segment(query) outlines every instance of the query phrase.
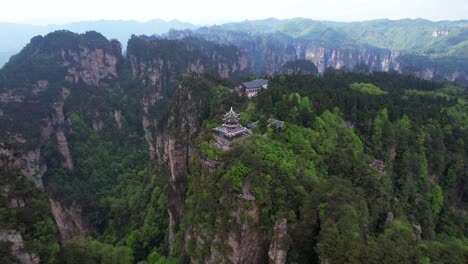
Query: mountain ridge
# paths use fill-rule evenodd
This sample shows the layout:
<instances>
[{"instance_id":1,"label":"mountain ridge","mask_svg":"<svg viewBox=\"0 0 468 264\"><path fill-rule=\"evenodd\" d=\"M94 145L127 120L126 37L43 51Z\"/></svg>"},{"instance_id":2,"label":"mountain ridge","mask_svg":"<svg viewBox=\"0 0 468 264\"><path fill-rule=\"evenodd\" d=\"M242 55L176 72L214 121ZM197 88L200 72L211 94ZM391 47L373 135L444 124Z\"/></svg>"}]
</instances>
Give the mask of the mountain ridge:
<instances>
[{"instance_id":1,"label":"mountain ridge","mask_svg":"<svg viewBox=\"0 0 468 264\"><path fill-rule=\"evenodd\" d=\"M287 61L306 59L315 63L321 72L330 67L338 69L352 70L358 65L366 64L369 71L395 71L428 79L446 79L468 84L468 75L465 71L468 67L468 20L444 21L432 21L421 19L410 19L392 20L384 19L359 22L344 22L322 21L301 18L283 19L268 18L263 20L251 20L201 27L174 20L167 22L160 20L153 20L143 23L132 21L94 21L89 25L85 22L79 22L66 26L73 31L83 32L92 27L107 37L111 35L120 40L125 51L126 41L133 35L152 35L172 39L181 38L185 35L202 38L224 45L236 45L250 54L250 60L257 62L251 65L258 75L277 73ZM115 24L123 23L116 33Z\"/></svg>"}]
</instances>

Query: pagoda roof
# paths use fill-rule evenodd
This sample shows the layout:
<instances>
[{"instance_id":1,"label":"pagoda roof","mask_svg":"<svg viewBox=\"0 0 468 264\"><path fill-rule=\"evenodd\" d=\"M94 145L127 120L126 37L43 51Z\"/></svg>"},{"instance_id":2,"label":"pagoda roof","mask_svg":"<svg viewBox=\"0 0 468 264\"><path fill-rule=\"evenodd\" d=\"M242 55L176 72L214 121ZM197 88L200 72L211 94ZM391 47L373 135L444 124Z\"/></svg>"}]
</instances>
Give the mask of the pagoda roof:
<instances>
[{"instance_id":1,"label":"pagoda roof","mask_svg":"<svg viewBox=\"0 0 468 264\"><path fill-rule=\"evenodd\" d=\"M236 114L231 106L229 113L228 111L224 116L224 120L231 119L237 119L239 118L237 112Z\"/></svg>"}]
</instances>

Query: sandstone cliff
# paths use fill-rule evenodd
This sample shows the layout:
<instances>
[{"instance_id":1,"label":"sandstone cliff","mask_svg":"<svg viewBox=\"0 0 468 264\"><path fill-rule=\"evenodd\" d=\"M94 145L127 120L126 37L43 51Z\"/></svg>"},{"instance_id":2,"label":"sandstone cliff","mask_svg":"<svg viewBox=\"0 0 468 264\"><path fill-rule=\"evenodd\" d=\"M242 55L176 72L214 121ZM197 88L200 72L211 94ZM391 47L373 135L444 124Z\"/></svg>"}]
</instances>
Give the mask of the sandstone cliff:
<instances>
[{"instance_id":1,"label":"sandstone cliff","mask_svg":"<svg viewBox=\"0 0 468 264\"><path fill-rule=\"evenodd\" d=\"M10 254L16 258L19 263L24 264L40 264L40 258L37 253L31 253L26 250L23 238L19 232L15 230L6 230L0 229L0 242L2 242L10 244Z\"/></svg>"},{"instance_id":2,"label":"sandstone cliff","mask_svg":"<svg viewBox=\"0 0 468 264\"><path fill-rule=\"evenodd\" d=\"M272 75L281 72L282 68L287 62L304 59L313 62L321 74L328 68L347 70L352 70L361 65L366 65L366 71L377 72L395 72L414 75L421 78L432 80L445 79L462 83L468 83L468 77L466 60L460 60L456 58L444 58L425 56L417 56L406 54L405 51L380 48L367 45L362 46L336 43L323 40L313 40L299 37L295 38L281 33L258 35L236 31L230 31L213 28L202 28L198 30L172 31L167 34L166 38L182 40L186 38L198 37L221 44L238 46L246 55L248 69L260 75Z\"/></svg>"},{"instance_id":3,"label":"sandstone cliff","mask_svg":"<svg viewBox=\"0 0 468 264\"><path fill-rule=\"evenodd\" d=\"M223 222L228 222L232 225L230 229L223 232L216 232L214 233L191 224L185 231L185 250L190 257L192 263L234 263L238 264L261 263L266 259L267 244L266 237L259 229L260 212L258 207L255 202L245 201L236 208L232 208L229 212L229 219L224 218L220 218L216 221L219 225L214 228L220 228Z\"/></svg>"},{"instance_id":4,"label":"sandstone cliff","mask_svg":"<svg viewBox=\"0 0 468 264\"><path fill-rule=\"evenodd\" d=\"M282 264L286 263L287 258L288 246L288 228L287 219L283 218L276 221L274 229L272 241L270 243L270 247L268 253L270 263L278 264Z\"/></svg>"},{"instance_id":5,"label":"sandstone cliff","mask_svg":"<svg viewBox=\"0 0 468 264\"><path fill-rule=\"evenodd\" d=\"M181 213L187 187L187 178L189 171L189 161L190 161L194 138L199 130L201 122L207 113L208 103L211 88L213 84L199 77L195 74L182 77L182 81L167 113L160 124L156 141L157 157L163 173L165 172L169 178L168 194L169 200L168 208L169 220L169 236L171 251L172 252L176 233L181 219Z\"/></svg>"},{"instance_id":6,"label":"sandstone cliff","mask_svg":"<svg viewBox=\"0 0 468 264\"><path fill-rule=\"evenodd\" d=\"M63 206L57 201L49 197L49 202L51 207L51 211L54 217L59 230L62 242L66 242L66 241L78 236L85 236L91 233L91 229L88 225L83 219L82 214L82 210L80 205L75 203L68 207Z\"/></svg>"},{"instance_id":7,"label":"sandstone cliff","mask_svg":"<svg viewBox=\"0 0 468 264\"><path fill-rule=\"evenodd\" d=\"M44 184L43 178L48 169L47 163L44 157L44 149L48 146L55 146L56 151L61 155L61 166L65 169L70 171L74 169L73 154L69 146L69 134L71 130L66 111L69 96L76 90L84 86L100 88L102 86L107 86L118 79L118 67L122 58L120 44L115 41L109 41L95 31L80 35L65 31L59 31L43 36L35 37L20 53L1 70L0 99L1 119L7 125L1 127L2 144L0 146L1 164L1 170L6 173L18 171L21 175L17 178L24 177L35 185L31 188L20 190L15 184L20 181L11 181L10 184L0 186L2 190L1 195L8 198L7 208L27 207L31 200L31 193L44 191L48 189ZM59 200L50 199L51 210L64 241L78 235L84 235L89 233L86 221L82 218L80 205L75 203L70 207L63 207Z\"/></svg>"},{"instance_id":8,"label":"sandstone cliff","mask_svg":"<svg viewBox=\"0 0 468 264\"><path fill-rule=\"evenodd\" d=\"M149 150L150 158L154 160L156 151L155 140L156 137L154 133L158 119L160 119L171 98L173 97L178 86L179 75L185 73L199 73L214 72L225 78L235 76L244 72L247 67L247 61L246 54L231 46L226 46L218 45L197 39L187 39L183 41L160 39L153 37L139 36L141 37L132 36L128 43L127 58L129 62L131 70L132 78L139 81L143 87L143 96L142 100L143 112L143 117L142 124Z\"/></svg>"}]
</instances>

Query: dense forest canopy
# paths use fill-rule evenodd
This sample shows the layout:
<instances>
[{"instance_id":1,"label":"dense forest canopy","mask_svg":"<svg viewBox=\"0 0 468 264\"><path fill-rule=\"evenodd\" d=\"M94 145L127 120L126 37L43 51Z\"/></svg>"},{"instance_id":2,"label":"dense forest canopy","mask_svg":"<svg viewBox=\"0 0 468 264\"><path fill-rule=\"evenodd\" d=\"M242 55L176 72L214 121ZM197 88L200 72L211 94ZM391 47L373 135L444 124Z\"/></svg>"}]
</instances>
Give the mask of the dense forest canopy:
<instances>
[{"instance_id":1,"label":"dense forest canopy","mask_svg":"<svg viewBox=\"0 0 468 264\"><path fill-rule=\"evenodd\" d=\"M267 237L278 219L286 218L290 227L288 262L302 263L328 261L332 263L415 263L420 262L463 263L467 258L466 217L463 211L468 201L465 187L467 149L466 89L443 83L432 83L398 75L380 74L367 75L336 72L330 72L321 77L299 75L274 77L270 82L270 88L261 92L253 102L237 101L236 107L243 110L244 123L260 120L253 137L242 142L229 153L216 152L210 129L221 120L215 115L205 123L206 130L199 135L198 151L203 155L221 161L223 165L211 173L195 160L191 172L185 210L186 228L192 231L197 228L205 230L210 234L228 234L229 230L240 228L214 220L219 218L228 220L233 208L248 206L233 198L248 183L260 212L260 217L254 228ZM209 256L204 243L189 240L189 255L205 261ZM281 131L261 124L268 117L278 118L287 122ZM222 95L215 99L222 108L228 95ZM379 160L383 166L375 166Z\"/></svg>"}]
</instances>

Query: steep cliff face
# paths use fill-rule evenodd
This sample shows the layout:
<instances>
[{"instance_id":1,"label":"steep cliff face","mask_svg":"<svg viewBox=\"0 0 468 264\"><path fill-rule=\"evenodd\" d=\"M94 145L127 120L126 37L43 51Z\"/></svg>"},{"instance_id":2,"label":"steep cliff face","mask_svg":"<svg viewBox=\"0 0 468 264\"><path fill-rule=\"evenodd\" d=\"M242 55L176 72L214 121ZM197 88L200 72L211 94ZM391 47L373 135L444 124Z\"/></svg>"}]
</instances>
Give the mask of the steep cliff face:
<instances>
[{"instance_id":1,"label":"steep cliff face","mask_svg":"<svg viewBox=\"0 0 468 264\"><path fill-rule=\"evenodd\" d=\"M288 228L287 219L283 218L276 221L274 229L273 236L268 253L270 263L277 264L282 264L286 263L287 258L288 246L289 248L288 241Z\"/></svg>"},{"instance_id":2,"label":"steep cliff face","mask_svg":"<svg viewBox=\"0 0 468 264\"><path fill-rule=\"evenodd\" d=\"M197 73L214 72L225 78L241 74L247 69L247 61L246 54L231 46L225 46L219 45L198 39L188 38L181 41L160 39L142 36L140 37L132 36L128 44L127 56L130 66L133 78L140 81L143 88L143 95L142 102L144 115L143 113L142 125L145 132L145 138L147 142L151 159L155 158L156 149L154 132L156 128L157 121L161 116L169 101L173 96L178 85L179 75L183 73Z\"/></svg>"},{"instance_id":3,"label":"steep cliff face","mask_svg":"<svg viewBox=\"0 0 468 264\"><path fill-rule=\"evenodd\" d=\"M169 221L169 232L170 251L172 252L175 239L175 234L178 230L181 217L181 212L185 197L187 186L187 178L189 171L189 161L190 161L194 138L199 130L203 118L206 117L208 109L208 99L210 95L210 89L214 84L195 74L193 75L183 75L180 85L168 111L161 123L156 140L156 145L158 161L162 169L162 173L167 173L169 177L168 195L169 201L168 207Z\"/></svg>"},{"instance_id":4,"label":"steep cliff face","mask_svg":"<svg viewBox=\"0 0 468 264\"><path fill-rule=\"evenodd\" d=\"M113 42L113 46L116 50L115 51L107 52L102 48L90 49L87 47L80 47L79 51L71 50L59 50L63 61L63 66L67 67L67 74L65 78L68 81L72 83L77 83L81 81L87 85L97 87L109 81L117 79L117 69L116 67L120 50L120 44Z\"/></svg>"},{"instance_id":5,"label":"steep cliff face","mask_svg":"<svg viewBox=\"0 0 468 264\"><path fill-rule=\"evenodd\" d=\"M47 190L49 186L44 186L43 177L48 170L44 155L44 149L51 144L61 156L61 167L71 172L74 168L73 155L69 146L69 133L71 128L65 109L68 103L67 99L77 88L85 86L96 87L107 86L118 78L117 69L122 56L119 42L109 41L95 31L80 35L65 31L59 31L47 35L33 38L30 43L3 68L0 73L0 92L1 96L0 107L2 114L2 120L7 125L1 127L1 133L2 143L0 147L1 163L1 170L10 171L19 171L21 175L34 184L34 190L28 189L26 193L21 193L16 186L6 185L2 186L2 195L9 198L8 208L27 207L31 200L28 192L42 191ZM64 208L59 201L50 199L51 210L59 228L63 240L79 235L88 234L86 222L81 218L79 207Z\"/></svg>"},{"instance_id":6,"label":"steep cliff face","mask_svg":"<svg viewBox=\"0 0 468 264\"><path fill-rule=\"evenodd\" d=\"M0 118L6 125L1 127L0 136L5 144L1 144L2 167L19 172L33 182L37 190L46 191L51 211L63 242L77 236L85 236L98 230L87 221L99 222L107 219L97 219L100 212L90 212L92 206L99 203L99 190L85 194L86 203L75 190L97 188L90 179L90 173L102 184L92 159L86 160L92 153L84 152L83 145L113 144L109 135L115 136L118 132L110 132L115 127L121 134L130 133L138 140L140 129L128 128L136 122L125 118L130 115L133 119L140 119L149 151L149 159L158 160L164 173L160 176L168 178L168 212L170 224L170 242L172 248L181 215L180 211L184 200L192 140L197 132L204 115L205 101L209 97L205 90L215 85L204 83L193 89L182 83L178 91L180 73L215 73L225 77L240 76L247 68L247 56L237 48L210 43L197 39L187 39L183 41L165 40L146 37L133 37L129 42L127 54L128 63L124 65L119 42L109 41L95 31L80 35L65 31L61 31L33 38L28 46L0 71ZM29 195L30 189L18 192L16 186L1 186L1 195L7 198L9 208L27 207L31 199ZM116 175L102 168L102 178L115 180ZM125 99L130 95L141 99L141 113L136 109L138 104L134 99ZM167 116L163 116L175 95L176 97ZM138 157L146 151L136 150L131 154ZM84 167L86 162L91 163L90 170ZM121 69L128 66L128 75ZM126 104L131 100L131 108Z\"/></svg>"},{"instance_id":7,"label":"steep cliff face","mask_svg":"<svg viewBox=\"0 0 468 264\"><path fill-rule=\"evenodd\" d=\"M74 168L66 137L64 107L65 101L77 84L100 87L117 78L117 63L121 56L120 44L116 42L110 42L101 35L95 32L90 32L80 35L64 31L52 33L44 37L40 36L33 38L30 44L9 63L2 69L1 76L3 81L0 87L2 94L1 106L2 110L2 119L13 124L2 133L6 141L22 149L21 152L26 154L25 162L17 161L8 162L14 167L19 167L36 182L38 187L42 189L41 177L45 169L39 161L41 156L40 149L54 134L58 149L64 158L63 167L70 169ZM12 123L23 115L30 116L32 125ZM20 166L21 162L25 166Z\"/></svg>"},{"instance_id":8,"label":"steep cliff face","mask_svg":"<svg viewBox=\"0 0 468 264\"><path fill-rule=\"evenodd\" d=\"M78 236L85 236L91 233L92 227L89 227L87 223L83 220L82 215L82 210L80 205L74 204L69 207L62 206L59 202L49 197L49 202L51 207L51 211L54 217L59 230L62 242L66 242L66 241Z\"/></svg>"},{"instance_id":9,"label":"steep cliff face","mask_svg":"<svg viewBox=\"0 0 468 264\"><path fill-rule=\"evenodd\" d=\"M366 71L385 72L393 71L406 74L411 74L424 79L446 79L463 83L468 83L468 75L465 70L467 61L463 59L443 57L435 57L423 56L415 62L401 57L408 52L374 47L369 45L349 44L344 44L339 41L333 42L325 39L315 40L298 37L294 38L281 33L258 35L235 31L229 31L213 28L203 28L198 30L172 31L167 34L168 39L183 39L195 36L221 44L237 46L247 54L247 64L249 69L260 75L264 74L271 75L281 72L281 68L288 62L303 59L311 61L316 65L321 74L329 67L336 69L352 70L357 66L366 65Z\"/></svg>"},{"instance_id":10,"label":"steep cliff face","mask_svg":"<svg viewBox=\"0 0 468 264\"><path fill-rule=\"evenodd\" d=\"M19 231L13 230L8 230L0 229L0 242L5 243L10 246L10 254L17 259L18 262L22 264L40 264L40 258L38 254L28 252L25 247L24 241Z\"/></svg>"},{"instance_id":11,"label":"steep cliff face","mask_svg":"<svg viewBox=\"0 0 468 264\"><path fill-rule=\"evenodd\" d=\"M260 263L267 258L265 256L267 244L265 235L258 230L260 212L258 206L253 202L246 202L229 211L229 219L218 219L217 221L220 226L224 220L232 224L231 228L224 233L213 233L205 229L191 225L185 232L185 250L189 255L192 263L235 263L237 264Z\"/></svg>"}]
</instances>

